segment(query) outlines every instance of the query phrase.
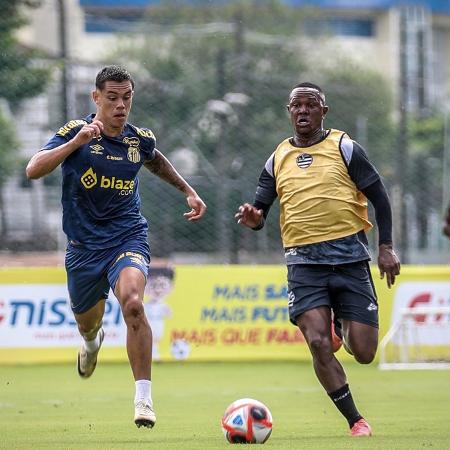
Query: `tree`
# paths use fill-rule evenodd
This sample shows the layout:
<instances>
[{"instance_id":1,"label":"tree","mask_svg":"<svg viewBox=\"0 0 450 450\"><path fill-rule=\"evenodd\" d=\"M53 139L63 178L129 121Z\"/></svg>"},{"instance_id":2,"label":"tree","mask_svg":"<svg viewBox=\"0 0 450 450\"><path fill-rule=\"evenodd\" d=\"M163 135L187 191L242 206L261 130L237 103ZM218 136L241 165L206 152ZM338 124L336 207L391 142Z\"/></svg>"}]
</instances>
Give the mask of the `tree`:
<instances>
[{"instance_id":1,"label":"tree","mask_svg":"<svg viewBox=\"0 0 450 450\"><path fill-rule=\"evenodd\" d=\"M414 199L415 211L410 217L416 216L418 231L418 248L427 248L430 237L430 221L434 212L440 218L443 203L445 207L448 200L442 198L443 188L443 164L445 164L444 150L445 144L445 116L438 111L432 111L425 117L409 117L409 127L411 140L409 173L405 173L407 190L409 195Z\"/></svg>"},{"instance_id":2,"label":"tree","mask_svg":"<svg viewBox=\"0 0 450 450\"><path fill-rule=\"evenodd\" d=\"M14 35L15 31L26 23L23 13L23 7L32 8L39 6L40 1L20 0L0 0L0 10L3 12L0 20L0 78L2 81L0 84L0 97L6 99L13 105L17 104L21 99L32 97L42 92L46 84L48 76L48 69L44 68L36 67L36 58L39 54L35 51L24 47L20 45Z\"/></svg>"},{"instance_id":3,"label":"tree","mask_svg":"<svg viewBox=\"0 0 450 450\"><path fill-rule=\"evenodd\" d=\"M0 233L0 242L4 242L7 232L7 225L4 207L3 191L2 187L6 181L12 174L17 165L18 161L17 153L18 145L14 130L10 121L6 119L4 115L0 113L0 224L1 228Z\"/></svg>"},{"instance_id":4,"label":"tree","mask_svg":"<svg viewBox=\"0 0 450 450\"><path fill-rule=\"evenodd\" d=\"M13 107L19 104L21 100L34 96L42 92L45 88L48 77L48 68L36 67L37 52L23 47L18 42L13 33L26 22L23 15L23 8L31 8L39 6L40 2L27 0L0 0L0 9L2 13L0 21L0 97L6 100ZM0 212L1 236L5 239L7 228L3 199L3 187L8 177L12 175L18 161L18 142L15 136L15 130L7 119L0 112Z\"/></svg>"},{"instance_id":5,"label":"tree","mask_svg":"<svg viewBox=\"0 0 450 450\"><path fill-rule=\"evenodd\" d=\"M392 109L387 83L373 71L363 69L356 64L338 57L337 49L329 60L337 62L334 66L324 67L319 42L314 42L313 54L308 51L305 38L298 29L302 12L282 6L278 1L254 2L236 2L232 6L195 8L184 6L151 9L142 44L132 38L128 43L124 36L113 60L123 59L124 66L134 66L138 94L134 99L133 121L150 126L155 132L161 149L166 151L186 147L198 153L201 164L192 184L201 183L200 190L212 199L204 223L208 233L200 226L193 232L184 229L185 225L178 222L174 213L161 212L160 202L143 201L143 211L155 223L177 237L160 246L165 251L199 251L213 251L218 248L224 233L239 233L239 237L229 235L223 249L230 247L230 240L237 241L236 247L250 250L264 240L274 250L280 246L277 220L270 221L263 231L250 236L233 225L233 210L242 200L251 201L260 170L275 146L292 132L286 109L289 92L299 81L312 81L323 85L331 108L329 124L347 131L356 139L370 142L371 157L383 161L392 148L390 141ZM151 184L151 198L164 199L163 204L171 203L171 193L152 180L144 181ZM155 242L154 251L158 256L160 242ZM280 17L287 19L280 31ZM238 93L243 102L233 102ZM161 25L154 34L156 19ZM144 200L148 193L143 189Z\"/></svg>"}]
</instances>

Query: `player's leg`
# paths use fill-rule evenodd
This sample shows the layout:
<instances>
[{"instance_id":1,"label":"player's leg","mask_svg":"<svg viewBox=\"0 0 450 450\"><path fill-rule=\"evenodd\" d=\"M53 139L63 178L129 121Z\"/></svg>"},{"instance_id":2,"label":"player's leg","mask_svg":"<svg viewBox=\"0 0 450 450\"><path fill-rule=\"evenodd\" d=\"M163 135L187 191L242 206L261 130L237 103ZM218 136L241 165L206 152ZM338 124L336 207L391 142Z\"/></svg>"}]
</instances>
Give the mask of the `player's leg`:
<instances>
[{"instance_id":1,"label":"player's leg","mask_svg":"<svg viewBox=\"0 0 450 450\"><path fill-rule=\"evenodd\" d=\"M83 378L89 378L96 368L97 358L104 336L102 321L105 308L105 303L109 290L109 284L104 274L107 260L103 251L95 251L83 249L69 244L66 254L66 266L69 294L73 313L83 342L77 357L77 366L78 374Z\"/></svg>"},{"instance_id":2,"label":"player's leg","mask_svg":"<svg viewBox=\"0 0 450 450\"><path fill-rule=\"evenodd\" d=\"M342 327L343 342L346 348L355 358L359 363L367 364L372 362L376 354L378 343L378 304L375 290L369 267L366 261L360 263L342 266L337 271L332 283L335 293L333 300L337 306L337 314Z\"/></svg>"},{"instance_id":3,"label":"player's leg","mask_svg":"<svg viewBox=\"0 0 450 450\"><path fill-rule=\"evenodd\" d=\"M84 313L74 314L79 331L84 340L78 354L77 365L79 375L83 378L87 378L91 376L96 367L98 354L104 338L104 332L102 328L102 320L105 308L105 299L100 299L97 304Z\"/></svg>"},{"instance_id":4,"label":"player's leg","mask_svg":"<svg viewBox=\"0 0 450 450\"><path fill-rule=\"evenodd\" d=\"M313 365L316 375L320 382L327 392L332 392L346 384L346 375L341 365L334 355L331 334L331 318L330 307L322 306L304 312L297 317L296 322L302 333L310 350L313 360Z\"/></svg>"},{"instance_id":5,"label":"player's leg","mask_svg":"<svg viewBox=\"0 0 450 450\"><path fill-rule=\"evenodd\" d=\"M138 269L134 267L125 267L121 271L117 282L115 286L114 292L120 303L125 323L127 327L127 351L131 367L135 380L150 379L151 375L151 360L152 336L151 329L145 314L143 303L143 296L146 279L142 272Z\"/></svg>"},{"instance_id":6,"label":"player's leg","mask_svg":"<svg viewBox=\"0 0 450 450\"><path fill-rule=\"evenodd\" d=\"M320 307L315 309L309 310L297 317L297 324L302 332L311 352L313 359L313 366L317 377L327 393L337 408L346 419L351 431L359 421L364 420L355 405L347 380L346 375L342 366L336 358L334 354L330 330L331 326L331 315L329 307Z\"/></svg>"},{"instance_id":7,"label":"player's leg","mask_svg":"<svg viewBox=\"0 0 450 450\"><path fill-rule=\"evenodd\" d=\"M330 279L334 276L334 266L318 266L294 265L288 267L289 305L290 320L300 328L310 349L313 359L314 370L320 382L338 409L347 420L351 429L362 418L355 405L345 375L344 369L334 355L331 331L331 300L329 290Z\"/></svg>"},{"instance_id":8,"label":"player's leg","mask_svg":"<svg viewBox=\"0 0 450 450\"><path fill-rule=\"evenodd\" d=\"M156 417L153 410L153 404L151 396L151 368L152 336L151 329L145 314L143 304L143 296L146 279L142 272L138 269L134 267L125 267L121 271L115 287L115 294L121 305L123 315L127 328L127 351L130 364L135 381L136 390L135 395L135 415L134 420L137 426L153 427L156 421Z\"/></svg>"},{"instance_id":9,"label":"player's leg","mask_svg":"<svg viewBox=\"0 0 450 450\"><path fill-rule=\"evenodd\" d=\"M134 420L137 426L153 427L156 421L151 393L152 332L144 310L143 298L148 272L148 265L149 257L146 243L135 242L126 244L126 251L119 254L108 273L108 278L116 296L119 300L127 330L127 351L130 364L135 381L135 413Z\"/></svg>"},{"instance_id":10,"label":"player's leg","mask_svg":"<svg viewBox=\"0 0 450 450\"><path fill-rule=\"evenodd\" d=\"M376 353L378 342L378 305L368 263L364 262L343 265L334 269L334 275L330 280L330 289L336 322L340 323L344 347L353 355L358 362L366 364L372 362ZM371 427L363 417L352 424L349 422L352 436L370 436L372 432Z\"/></svg>"},{"instance_id":11,"label":"player's leg","mask_svg":"<svg viewBox=\"0 0 450 450\"><path fill-rule=\"evenodd\" d=\"M342 323L345 346L350 350L351 354L355 357L356 361L362 364L370 364L374 359L378 345L378 329L374 326L358 322L346 320L342 319Z\"/></svg>"}]
</instances>

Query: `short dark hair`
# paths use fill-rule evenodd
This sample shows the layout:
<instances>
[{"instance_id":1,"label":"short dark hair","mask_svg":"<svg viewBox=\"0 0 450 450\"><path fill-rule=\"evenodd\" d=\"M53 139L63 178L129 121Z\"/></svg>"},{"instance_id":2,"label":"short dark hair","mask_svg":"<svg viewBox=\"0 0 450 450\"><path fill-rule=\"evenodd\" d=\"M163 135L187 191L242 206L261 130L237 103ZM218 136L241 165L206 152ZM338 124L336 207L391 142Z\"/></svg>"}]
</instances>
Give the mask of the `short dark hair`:
<instances>
[{"instance_id":1,"label":"short dark hair","mask_svg":"<svg viewBox=\"0 0 450 450\"><path fill-rule=\"evenodd\" d=\"M97 89L102 90L104 86L107 81L113 81L117 82L130 81L133 89L134 89L134 81L130 73L124 68L120 66L116 65L111 65L105 67L99 71L96 77L95 85Z\"/></svg>"}]
</instances>

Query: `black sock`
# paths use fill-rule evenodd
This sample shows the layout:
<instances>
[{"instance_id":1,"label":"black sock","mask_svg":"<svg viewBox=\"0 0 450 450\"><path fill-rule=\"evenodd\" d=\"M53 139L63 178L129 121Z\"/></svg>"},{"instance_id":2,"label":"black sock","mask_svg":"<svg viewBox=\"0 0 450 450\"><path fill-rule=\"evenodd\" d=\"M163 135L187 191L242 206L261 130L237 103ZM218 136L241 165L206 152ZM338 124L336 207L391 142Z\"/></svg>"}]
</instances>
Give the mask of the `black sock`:
<instances>
[{"instance_id":1,"label":"black sock","mask_svg":"<svg viewBox=\"0 0 450 450\"><path fill-rule=\"evenodd\" d=\"M348 384L345 384L344 386L335 391L328 394L338 409L344 416L347 420L351 429L354 423L362 418L357 409L353 400Z\"/></svg>"}]
</instances>

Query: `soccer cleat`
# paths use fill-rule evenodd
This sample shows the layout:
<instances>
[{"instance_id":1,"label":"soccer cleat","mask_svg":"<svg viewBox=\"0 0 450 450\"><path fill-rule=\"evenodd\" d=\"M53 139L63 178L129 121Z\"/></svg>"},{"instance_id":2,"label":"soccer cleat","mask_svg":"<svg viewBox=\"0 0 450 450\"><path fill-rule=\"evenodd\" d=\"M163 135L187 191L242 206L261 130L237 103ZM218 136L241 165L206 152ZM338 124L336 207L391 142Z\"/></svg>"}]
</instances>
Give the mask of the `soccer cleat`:
<instances>
[{"instance_id":1,"label":"soccer cleat","mask_svg":"<svg viewBox=\"0 0 450 450\"><path fill-rule=\"evenodd\" d=\"M350 434L355 437L370 436L372 435L372 430L370 426L365 419L362 418L356 422L352 427L350 430Z\"/></svg>"},{"instance_id":2,"label":"soccer cleat","mask_svg":"<svg viewBox=\"0 0 450 450\"><path fill-rule=\"evenodd\" d=\"M155 425L156 421L156 416L150 403L145 401L139 401L135 403L135 412L134 421L137 427L139 428L142 426L149 428L151 428Z\"/></svg>"},{"instance_id":3,"label":"soccer cleat","mask_svg":"<svg viewBox=\"0 0 450 450\"><path fill-rule=\"evenodd\" d=\"M102 344L104 337L104 331L102 327L98 332L99 340L99 347L94 353L87 352L83 344L78 354L77 363L77 367L79 376L83 378L89 378L95 370L97 362L97 356Z\"/></svg>"}]
</instances>

